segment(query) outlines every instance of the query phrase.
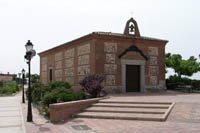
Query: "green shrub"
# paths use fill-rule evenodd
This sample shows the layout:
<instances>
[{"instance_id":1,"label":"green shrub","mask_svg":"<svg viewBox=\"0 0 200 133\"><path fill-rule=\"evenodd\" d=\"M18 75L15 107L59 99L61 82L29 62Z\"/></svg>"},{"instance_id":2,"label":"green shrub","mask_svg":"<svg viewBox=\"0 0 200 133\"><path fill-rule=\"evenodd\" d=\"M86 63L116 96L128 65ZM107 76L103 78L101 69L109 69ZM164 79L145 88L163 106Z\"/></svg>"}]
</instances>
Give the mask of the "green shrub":
<instances>
[{"instance_id":1,"label":"green shrub","mask_svg":"<svg viewBox=\"0 0 200 133\"><path fill-rule=\"evenodd\" d=\"M33 88L32 91L32 99L34 103L39 103L37 102L41 101L42 97L43 97L45 92L44 93L45 89L44 85L43 85L39 83L34 83L32 87Z\"/></svg>"},{"instance_id":2,"label":"green shrub","mask_svg":"<svg viewBox=\"0 0 200 133\"><path fill-rule=\"evenodd\" d=\"M192 85L192 80L188 78L184 77L185 78L181 78L181 82L185 83L183 84L186 85Z\"/></svg>"},{"instance_id":3,"label":"green shrub","mask_svg":"<svg viewBox=\"0 0 200 133\"><path fill-rule=\"evenodd\" d=\"M16 90L17 83L14 81L8 81L10 82L6 82L4 85L4 87L9 88L7 89L11 88Z\"/></svg>"},{"instance_id":4,"label":"green shrub","mask_svg":"<svg viewBox=\"0 0 200 133\"><path fill-rule=\"evenodd\" d=\"M39 83L34 83L32 86L32 91L33 89L32 94L33 102L37 103L38 102L42 100L46 94L46 92L49 96L49 93L53 93L51 94L55 96L51 98L53 99L57 99L58 95L61 93L71 93L72 91L70 84L66 82L60 81L53 81L49 83L45 86ZM53 100L54 102L44 104L49 106L49 104L54 103L57 101Z\"/></svg>"},{"instance_id":5,"label":"green shrub","mask_svg":"<svg viewBox=\"0 0 200 133\"><path fill-rule=\"evenodd\" d=\"M193 89L198 89L196 90L200 89L200 80L192 80L188 78L185 77L181 78L175 75L174 76L170 76L167 80L166 78L166 84L168 89L174 89L181 85L182 86L187 85L191 85Z\"/></svg>"},{"instance_id":6,"label":"green shrub","mask_svg":"<svg viewBox=\"0 0 200 133\"><path fill-rule=\"evenodd\" d=\"M193 89L199 90L200 88L200 80L192 80L192 83L191 83L193 87Z\"/></svg>"},{"instance_id":7,"label":"green shrub","mask_svg":"<svg viewBox=\"0 0 200 133\"><path fill-rule=\"evenodd\" d=\"M58 100L59 96L63 98L63 102L65 100L70 101L74 100L73 95L73 90L69 88L66 89L65 87L58 87L54 88L51 92L47 92L45 93L43 99L42 97L42 102L43 106L48 106L49 108L49 104L56 103L57 103L57 98ZM65 94L68 96L61 96ZM70 96L71 95L73 96Z\"/></svg>"},{"instance_id":8,"label":"green shrub","mask_svg":"<svg viewBox=\"0 0 200 133\"><path fill-rule=\"evenodd\" d=\"M56 103L57 101L57 95L56 97L53 93L49 92L46 92L48 93L45 93L44 97L42 99L42 104L43 108L48 107L49 107L49 104Z\"/></svg>"},{"instance_id":9,"label":"green shrub","mask_svg":"<svg viewBox=\"0 0 200 133\"><path fill-rule=\"evenodd\" d=\"M3 87L3 81L0 81L0 88Z\"/></svg>"},{"instance_id":10,"label":"green shrub","mask_svg":"<svg viewBox=\"0 0 200 133\"><path fill-rule=\"evenodd\" d=\"M62 81L53 81L47 84L48 85L43 85L39 83L36 83L32 84L32 98L33 102L37 104L41 103L42 108L44 112L45 112L48 117L49 115L49 105L54 103L63 102L73 101L76 100L85 99L86 95L83 91L74 92L71 88L71 86L69 83Z\"/></svg>"},{"instance_id":11,"label":"green shrub","mask_svg":"<svg viewBox=\"0 0 200 133\"><path fill-rule=\"evenodd\" d=\"M2 87L4 88L0 88L0 94L5 94L9 95L13 93L15 93L15 91L11 89L9 89Z\"/></svg>"},{"instance_id":12,"label":"green shrub","mask_svg":"<svg viewBox=\"0 0 200 133\"><path fill-rule=\"evenodd\" d=\"M86 93L85 92L81 90L82 91L75 92L74 95L76 100L79 100L86 99Z\"/></svg>"},{"instance_id":13,"label":"green shrub","mask_svg":"<svg viewBox=\"0 0 200 133\"><path fill-rule=\"evenodd\" d=\"M166 81L167 89L175 89L179 87L177 86L190 85L191 85L191 79L189 79L185 77L186 78L181 78L175 75L174 76L170 76Z\"/></svg>"},{"instance_id":14,"label":"green shrub","mask_svg":"<svg viewBox=\"0 0 200 133\"><path fill-rule=\"evenodd\" d=\"M50 114L50 108L46 106L43 108L43 112L44 111L46 116L49 118Z\"/></svg>"},{"instance_id":15,"label":"green shrub","mask_svg":"<svg viewBox=\"0 0 200 133\"><path fill-rule=\"evenodd\" d=\"M10 94L15 93L21 89L15 81L11 81L3 83L3 85L0 89L0 93L3 94Z\"/></svg>"},{"instance_id":16,"label":"green shrub","mask_svg":"<svg viewBox=\"0 0 200 133\"><path fill-rule=\"evenodd\" d=\"M64 102L72 101L76 99L75 98L73 94L74 93L68 93L70 94L64 93L60 93L58 96L57 102L59 99L62 100Z\"/></svg>"},{"instance_id":17,"label":"green shrub","mask_svg":"<svg viewBox=\"0 0 200 133\"><path fill-rule=\"evenodd\" d=\"M68 83L63 81L53 81L49 83L48 84L49 89L53 90L53 89L61 87L63 87L67 89L70 89L71 87L72 86Z\"/></svg>"},{"instance_id":18,"label":"green shrub","mask_svg":"<svg viewBox=\"0 0 200 133\"><path fill-rule=\"evenodd\" d=\"M167 80L168 83L174 83L181 82L181 78L175 75L174 76L170 76Z\"/></svg>"},{"instance_id":19,"label":"green shrub","mask_svg":"<svg viewBox=\"0 0 200 133\"><path fill-rule=\"evenodd\" d=\"M167 89L173 90L174 89L178 87L178 84L176 83L167 83Z\"/></svg>"},{"instance_id":20,"label":"green shrub","mask_svg":"<svg viewBox=\"0 0 200 133\"><path fill-rule=\"evenodd\" d=\"M15 89L16 87L16 91L19 91L20 89L20 87L17 83Z\"/></svg>"},{"instance_id":21,"label":"green shrub","mask_svg":"<svg viewBox=\"0 0 200 133\"><path fill-rule=\"evenodd\" d=\"M71 89L67 89L63 87L58 87L54 89L50 92L54 94L54 95L58 95L57 96L62 93L73 93L73 90Z\"/></svg>"}]
</instances>

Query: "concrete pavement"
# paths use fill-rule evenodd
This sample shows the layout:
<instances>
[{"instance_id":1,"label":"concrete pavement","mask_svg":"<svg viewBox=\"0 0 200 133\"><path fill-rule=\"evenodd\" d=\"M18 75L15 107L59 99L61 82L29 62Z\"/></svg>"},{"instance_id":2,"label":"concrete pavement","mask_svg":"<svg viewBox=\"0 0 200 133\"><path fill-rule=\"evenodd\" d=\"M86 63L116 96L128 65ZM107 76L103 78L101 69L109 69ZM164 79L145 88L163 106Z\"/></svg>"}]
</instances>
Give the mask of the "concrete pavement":
<instances>
[{"instance_id":1,"label":"concrete pavement","mask_svg":"<svg viewBox=\"0 0 200 133\"><path fill-rule=\"evenodd\" d=\"M0 133L25 133L24 119L22 113L21 102L21 98L20 94L15 95L17 96L10 96L0 97Z\"/></svg>"}]
</instances>

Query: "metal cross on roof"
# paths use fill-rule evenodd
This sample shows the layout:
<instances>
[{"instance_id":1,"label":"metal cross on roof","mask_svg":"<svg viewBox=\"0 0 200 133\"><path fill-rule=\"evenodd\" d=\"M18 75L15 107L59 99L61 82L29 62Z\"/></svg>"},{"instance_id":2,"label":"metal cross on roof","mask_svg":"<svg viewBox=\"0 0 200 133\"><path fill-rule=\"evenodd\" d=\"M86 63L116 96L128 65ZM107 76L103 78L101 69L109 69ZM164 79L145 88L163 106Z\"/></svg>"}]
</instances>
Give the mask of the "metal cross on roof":
<instances>
[{"instance_id":1,"label":"metal cross on roof","mask_svg":"<svg viewBox=\"0 0 200 133\"><path fill-rule=\"evenodd\" d=\"M130 13L132 18L133 18L133 13L135 12L131 11Z\"/></svg>"}]
</instances>

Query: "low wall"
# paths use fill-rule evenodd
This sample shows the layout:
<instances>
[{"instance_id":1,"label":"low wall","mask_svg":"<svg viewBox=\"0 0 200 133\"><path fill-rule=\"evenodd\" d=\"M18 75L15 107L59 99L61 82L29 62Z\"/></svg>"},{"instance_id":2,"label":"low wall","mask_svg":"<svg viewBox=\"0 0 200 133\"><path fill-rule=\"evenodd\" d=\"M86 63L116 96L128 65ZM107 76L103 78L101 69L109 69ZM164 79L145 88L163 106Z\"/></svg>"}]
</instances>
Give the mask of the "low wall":
<instances>
[{"instance_id":1,"label":"low wall","mask_svg":"<svg viewBox=\"0 0 200 133\"><path fill-rule=\"evenodd\" d=\"M65 120L73 116L73 114L77 113L82 110L90 106L91 104L96 103L100 100L103 99L107 98L108 97L104 97L102 98L95 98L91 99L83 100L68 102L52 104L50 104L50 118L51 122L57 122L63 120Z\"/></svg>"}]
</instances>

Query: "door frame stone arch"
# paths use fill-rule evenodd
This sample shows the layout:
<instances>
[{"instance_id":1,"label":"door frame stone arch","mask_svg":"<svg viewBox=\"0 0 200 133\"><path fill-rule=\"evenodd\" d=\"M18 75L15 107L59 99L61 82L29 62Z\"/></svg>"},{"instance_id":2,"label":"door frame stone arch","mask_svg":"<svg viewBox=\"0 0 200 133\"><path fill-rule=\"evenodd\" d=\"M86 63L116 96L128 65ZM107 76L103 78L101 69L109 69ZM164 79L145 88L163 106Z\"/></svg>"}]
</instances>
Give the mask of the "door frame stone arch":
<instances>
[{"instance_id":1,"label":"door frame stone arch","mask_svg":"<svg viewBox=\"0 0 200 133\"><path fill-rule=\"evenodd\" d=\"M146 61L144 60L133 60L121 59L122 71L122 87L123 85L122 89L122 92L125 93L126 93L126 65L136 65L140 66L140 92L145 92L145 69Z\"/></svg>"}]
</instances>

